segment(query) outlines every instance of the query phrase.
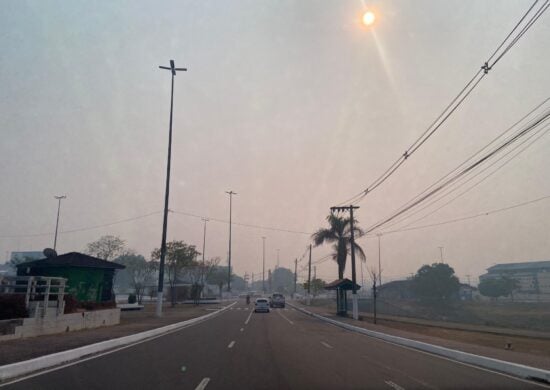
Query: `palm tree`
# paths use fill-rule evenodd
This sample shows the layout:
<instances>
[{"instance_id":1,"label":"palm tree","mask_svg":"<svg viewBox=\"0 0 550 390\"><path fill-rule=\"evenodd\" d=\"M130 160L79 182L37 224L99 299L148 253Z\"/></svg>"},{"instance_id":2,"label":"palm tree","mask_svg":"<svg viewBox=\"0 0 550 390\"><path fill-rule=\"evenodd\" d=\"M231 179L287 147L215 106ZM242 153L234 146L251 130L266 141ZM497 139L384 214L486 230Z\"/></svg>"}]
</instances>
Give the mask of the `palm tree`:
<instances>
[{"instance_id":1,"label":"palm tree","mask_svg":"<svg viewBox=\"0 0 550 390\"><path fill-rule=\"evenodd\" d=\"M338 278L343 279L348 254L351 250L351 219L342 217L332 214L331 214L326 218L329 224L329 228L321 228L311 236L314 241L316 247L326 243L332 243L334 251L332 255L333 260L337 262L338 266ZM366 257L362 248L355 242L354 246L355 252L359 257L361 261L365 261ZM364 234L363 230L356 225L356 220L354 220L354 235L356 238Z\"/></svg>"}]
</instances>

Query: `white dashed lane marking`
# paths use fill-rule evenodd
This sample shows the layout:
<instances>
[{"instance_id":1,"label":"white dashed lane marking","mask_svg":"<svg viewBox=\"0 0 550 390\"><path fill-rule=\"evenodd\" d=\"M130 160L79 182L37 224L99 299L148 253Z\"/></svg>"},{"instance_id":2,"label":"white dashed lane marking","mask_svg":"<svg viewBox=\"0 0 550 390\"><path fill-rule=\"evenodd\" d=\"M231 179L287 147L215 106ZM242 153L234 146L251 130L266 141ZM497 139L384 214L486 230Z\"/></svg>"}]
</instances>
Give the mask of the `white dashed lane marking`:
<instances>
[{"instance_id":1,"label":"white dashed lane marking","mask_svg":"<svg viewBox=\"0 0 550 390\"><path fill-rule=\"evenodd\" d=\"M210 380L210 378L204 378L195 389L196 390L204 390L209 382Z\"/></svg>"},{"instance_id":2,"label":"white dashed lane marking","mask_svg":"<svg viewBox=\"0 0 550 390\"><path fill-rule=\"evenodd\" d=\"M330 349L334 348L333 347L327 343L323 341L321 341L321 344L326 347Z\"/></svg>"},{"instance_id":3,"label":"white dashed lane marking","mask_svg":"<svg viewBox=\"0 0 550 390\"><path fill-rule=\"evenodd\" d=\"M248 317L245 322L245 324L246 326L249 322L253 313L253 311L251 311Z\"/></svg>"},{"instance_id":4,"label":"white dashed lane marking","mask_svg":"<svg viewBox=\"0 0 550 390\"><path fill-rule=\"evenodd\" d=\"M228 344L228 348L231 348L235 345L235 341L231 341L229 345Z\"/></svg>"},{"instance_id":5,"label":"white dashed lane marking","mask_svg":"<svg viewBox=\"0 0 550 390\"><path fill-rule=\"evenodd\" d=\"M282 314L280 310L275 311L278 313L276 314L278 314L292 325L295 323L292 321L284 315Z\"/></svg>"},{"instance_id":6,"label":"white dashed lane marking","mask_svg":"<svg viewBox=\"0 0 550 390\"><path fill-rule=\"evenodd\" d=\"M390 387L396 390L405 390L404 388L391 381L385 381L386 384Z\"/></svg>"}]
</instances>

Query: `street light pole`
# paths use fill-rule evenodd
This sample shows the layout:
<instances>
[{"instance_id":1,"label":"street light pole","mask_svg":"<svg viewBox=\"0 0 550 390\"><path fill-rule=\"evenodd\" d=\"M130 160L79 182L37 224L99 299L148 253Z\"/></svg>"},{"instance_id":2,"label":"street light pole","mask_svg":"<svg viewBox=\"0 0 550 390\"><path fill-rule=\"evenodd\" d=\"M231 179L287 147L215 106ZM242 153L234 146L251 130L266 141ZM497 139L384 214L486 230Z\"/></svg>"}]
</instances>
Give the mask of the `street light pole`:
<instances>
[{"instance_id":1,"label":"street light pole","mask_svg":"<svg viewBox=\"0 0 550 390\"><path fill-rule=\"evenodd\" d=\"M67 196L66 195L63 195L59 196L54 196L54 198L58 200L58 204L57 217L55 233L54 240L54 244L53 248L55 252L56 249L57 239L58 232L58 229L60 213L60 207L61 201L62 199L66 199Z\"/></svg>"},{"instance_id":2,"label":"street light pole","mask_svg":"<svg viewBox=\"0 0 550 390\"><path fill-rule=\"evenodd\" d=\"M166 238L167 234L168 212L169 199L170 179L171 156L172 136L173 110L174 86L174 78L177 71L187 71L187 68L176 68L175 65L174 60L170 60L170 67L160 66L159 68L171 71L171 96L170 109L169 132L166 179L164 212L163 221L163 228L160 252L159 273L159 277L157 294L156 315L158 317L162 317L163 292L165 256L166 256Z\"/></svg>"},{"instance_id":3,"label":"street light pole","mask_svg":"<svg viewBox=\"0 0 550 390\"><path fill-rule=\"evenodd\" d=\"M439 248L440 252L440 261L441 263L445 262L443 260L443 251L444 247L442 246L437 247Z\"/></svg>"},{"instance_id":4,"label":"street light pole","mask_svg":"<svg viewBox=\"0 0 550 390\"><path fill-rule=\"evenodd\" d=\"M206 223L210 220L207 218L201 218L204 223L203 243L202 254L202 258L203 268L205 264L205 252L206 234Z\"/></svg>"},{"instance_id":5,"label":"street light pole","mask_svg":"<svg viewBox=\"0 0 550 390\"><path fill-rule=\"evenodd\" d=\"M229 196L230 203L229 224L229 243L228 262L228 292L231 292L231 248L232 220L232 196L238 194L236 193L231 190L225 192L230 195Z\"/></svg>"},{"instance_id":6,"label":"street light pole","mask_svg":"<svg viewBox=\"0 0 550 390\"><path fill-rule=\"evenodd\" d=\"M204 289L205 281L205 271L206 273L205 264L205 253L206 233L206 223L210 220L207 218L202 218L202 221L204 221L203 245L202 252L202 266L203 268L201 272L201 296L202 294L202 290Z\"/></svg>"},{"instance_id":7,"label":"street light pole","mask_svg":"<svg viewBox=\"0 0 550 390\"><path fill-rule=\"evenodd\" d=\"M377 234L378 240L378 256L379 268L378 268L379 284L378 282L379 288L382 284L381 277L381 239L382 234L380 233Z\"/></svg>"},{"instance_id":8,"label":"street light pole","mask_svg":"<svg viewBox=\"0 0 550 390\"><path fill-rule=\"evenodd\" d=\"M266 290L265 287L265 243L266 237L262 237L263 243L263 247L262 258L263 262L262 269L262 290L265 295Z\"/></svg>"}]
</instances>

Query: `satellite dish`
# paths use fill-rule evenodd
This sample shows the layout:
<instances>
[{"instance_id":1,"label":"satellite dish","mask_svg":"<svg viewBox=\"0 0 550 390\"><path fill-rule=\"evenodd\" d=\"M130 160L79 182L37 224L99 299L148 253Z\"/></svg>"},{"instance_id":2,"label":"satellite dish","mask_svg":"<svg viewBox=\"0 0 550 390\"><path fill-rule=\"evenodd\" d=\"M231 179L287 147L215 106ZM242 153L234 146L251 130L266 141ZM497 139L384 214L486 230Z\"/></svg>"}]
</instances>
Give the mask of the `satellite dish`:
<instances>
[{"instance_id":1,"label":"satellite dish","mask_svg":"<svg viewBox=\"0 0 550 390\"><path fill-rule=\"evenodd\" d=\"M43 250L43 254L48 258L52 258L57 257L57 253L54 249L50 248L46 248Z\"/></svg>"}]
</instances>

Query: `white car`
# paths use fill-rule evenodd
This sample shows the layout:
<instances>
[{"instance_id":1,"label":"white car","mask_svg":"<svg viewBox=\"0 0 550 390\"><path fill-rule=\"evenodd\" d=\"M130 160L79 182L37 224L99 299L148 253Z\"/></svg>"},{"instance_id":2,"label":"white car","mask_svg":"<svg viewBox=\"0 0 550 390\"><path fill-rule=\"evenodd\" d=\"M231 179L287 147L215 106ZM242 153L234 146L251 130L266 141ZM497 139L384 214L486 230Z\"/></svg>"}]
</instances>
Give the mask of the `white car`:
<instances>
[{"instance_id":1,"label":"white car","mask_svg":"<svg viewBox=\"0 0 550 390\"><path fill-rule=\"evenodd\" d=\"M268 299L264 298L257 298L255 301L255 307L254 312L267 312L269 313L270 311Z\"/></svg>"}]
</instances>

